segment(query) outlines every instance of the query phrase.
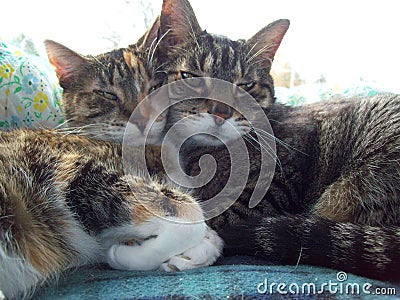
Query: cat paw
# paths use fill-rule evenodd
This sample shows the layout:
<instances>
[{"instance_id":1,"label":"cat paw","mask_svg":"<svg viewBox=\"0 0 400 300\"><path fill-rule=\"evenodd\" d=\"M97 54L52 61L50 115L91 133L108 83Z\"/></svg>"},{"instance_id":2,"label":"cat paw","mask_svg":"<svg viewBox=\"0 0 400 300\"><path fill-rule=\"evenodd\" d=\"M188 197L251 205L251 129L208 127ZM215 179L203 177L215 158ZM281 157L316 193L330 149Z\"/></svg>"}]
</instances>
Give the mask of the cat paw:
<instances>
[{"instance_id":1,"label":"cat paw","mask_svg":"<svg viewBox=\"0 0 400 300\"><path fill-rule=\"evenodd\" d=\"M147 238L141 239L133 239L123 244L114 244L110 246L106 252L105 261L111 268L122 270L135 270L146 271L159 269L162 264L178 254L184 252L196 246L204 240L208 229L207 225L203 222L188 224L155 218L153 226L149 221L141 226L142 232L146 232Z\"/></svg>"},{"instance_id":2,"label":"cat paw","mask_svg":"<svg viewBox=\"0 0 400 300\"><path fill-rule=\"evenodd\" d=\"M212 265L222 253L223 247L223 241L218 235L215 231L208 228L206 234L205 238L196 246L189 249L183 253L175 256L171 258L160 266L160 270L170 272L175 271L179 271L198 268L206 266Z\"/></svg>"}]
</instances>

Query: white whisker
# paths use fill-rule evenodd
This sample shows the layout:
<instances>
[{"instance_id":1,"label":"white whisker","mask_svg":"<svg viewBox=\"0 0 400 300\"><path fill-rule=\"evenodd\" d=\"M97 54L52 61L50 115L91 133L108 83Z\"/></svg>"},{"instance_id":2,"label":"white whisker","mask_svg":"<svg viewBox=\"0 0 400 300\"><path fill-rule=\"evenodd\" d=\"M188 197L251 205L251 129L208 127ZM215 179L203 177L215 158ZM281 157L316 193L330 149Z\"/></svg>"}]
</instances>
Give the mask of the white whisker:
<instances>
[{"instance_id":1,"label":"white whisker","mask_svg":"<svg viewBox=\"0 0 400 300\"><path fill-rule=\"evenodd\" d=\"M253 50L257 44L258 43L254 43L254 45L253 45L245 56L245 61L249 62L248 58Z\"/></svg>"},{"instance_id":2,"label":"white whisker","mask_svg":"<svg viewBox=\"0 0 400 300\"><path fill-rule=\"evenodd\" d=\"M251 140L262 149L268 153L271 157L271 158L275 160L279 167L281 171L283 171L281 162L275 151L270 147L268 143L263 144L265 143L262 143L255 138L250 134L248 134L244 136L248 141ZM266 148L265 144L268 146ZM252 145L254 146L253 142ZM263 141L265 142L265 140Z\"/></svg>"},{"instance_id":3,"label":"white whisker","mask_svg":"<svg viewBox=\"0 0 400 300\"><path fill-rule=\"evenodd\" d=\"M294 151L301 153L307 156L309 156L309 154L302 151L298 149L293 147L282 140L276 137L270 133L266 132L266 131L259 128L254 128L253 130L255 131L257 135L261 136L265 136L263 137L266 138L273 140L280 145L281 145L291 153Z\"/></svg>"},{"instance_id":4,"label":"white whisker","mask_svg":"<svg viewBox=\"0 0 400 300\"><path fill-rule=\"evenodd\" d=\"M263 53L269 50L274 48L274 45L267 45L261 48L255 53L247 60L247 63L250 63ZM269 60L272 64L272 60L269 58L265 59L262 60Z\"/></svg>"},{"instance_id":5,"label":"white whisker","mask_svg":"<svg viewBox=\"0 0 400 300\"><path fill-rule=\"evenodd\" d=\"M156 51L158 47L160 44L160 43L163 39L171 30L172 29L168 29L158 40L154 48L151 52L151 56L150 61L148 61L150 66L152 66L153 59ZM154 41L153 41L151 46L153 45Z\"/></svg>"}]
</instances>

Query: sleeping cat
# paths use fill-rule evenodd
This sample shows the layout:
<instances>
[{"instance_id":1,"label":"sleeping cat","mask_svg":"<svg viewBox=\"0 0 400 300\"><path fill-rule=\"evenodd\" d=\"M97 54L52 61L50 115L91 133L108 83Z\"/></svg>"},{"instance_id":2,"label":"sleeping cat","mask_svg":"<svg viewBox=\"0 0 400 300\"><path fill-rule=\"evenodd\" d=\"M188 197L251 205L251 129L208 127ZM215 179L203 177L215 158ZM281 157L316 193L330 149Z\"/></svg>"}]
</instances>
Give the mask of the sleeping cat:
<instances>
[{"instance_id":1,"label":"sleeping cat","mask_svg":"<svg viewBox=\"0 0 400 300\"><path fill-rule=\"evenodd\" d=\"M205 224L202 209L193 197L174 188L138 174L134 164L129 173L124 173L121 144L109 142L61 131L30 130L20 129L7 132L0 132L0 246L0 289L7 298L17 298L31 295L37 287L48 280L55 279L63 271L90 263L108 263L112 268L128 270L148 270L161 269L167 271L205 266L213 263L220 254L222 243L221 239ZM152 73L152 65L146 54L139 52L151 50L152 40L149 34L140 40L145 46L118 50L95 57L84 57L55 42L46 41L50 60L54 65L66 98L71 99L76 105L74 112L68 111L70 122L78 128L82 124L89 124L97 117L112 120L118 114L118 118L129 115L143 96L151 90L152 82L147 75ZM90 126L83 127L81 131L121 142L121 121L109 123L115 127L98 126L95 131L86 131ZM150 107L146 107L136 131L129 137L134 140L142 138L143 129L148 127L147 121L154 112ZM149 130L156 141L163 130L164 117L158 120L160 124Z\"/></svg>"},{"instance_id":2,"label":"sleeping cat","mask_svg":"<svg viewBox=\"0 0 400 300\"><path fill-rule=\"evenodd\" d=\"M67 128L97 139L122 142L126 126L135 107L149 94L155 91L163 83L165 75L157 70L156 56L154 54L157 49L156 40L159 24L158 17L146 34L136 43L126 48L117 49L110 52L94 56L83 56L60 44L49 40L45 41L48 57L56 72L63 90L62 106ZM158 138L165 125L165 113L161 113L155 121L148 135L149 143L155 142ZM142 118L135 118L137 132L132 132L139 135L147 129L148 114L152 113L150 106L141 110Z\"/></svg>"},{"instance_id":3,"label":"sleeping cat","mask_svg":"<svg viewBox=\"0 0 400 300\"><path fill-rule=\"evenodd\" d=\"M164 0L160 21L160 34L165 36L160 43L162 54L159 60L164 63L162 70L167 73L169 82L182 79L188 82L194 77L214 77L233 83L249 93L262 106L271 123L275 137L257 131L257 124L249 124L241 133L246 142L250 163L247 185L238 200L224 213L208 221L209 225L223 237L226 244L226 254L241 254L256 255L282 263L297 264L310 264L329 267L373 278L392 280L400 280L400 228L400 181L400 95L384 95L362 99L351 99L314 104L295 108L275 103L273 82L269 73L275 53L289 25L287 20L279 20L264 28L248 40L233 41L225 37L214 35L201 30L188 0ZM180 157L189 175L197 175L199 171L199 158L210 153L218 164L217 172L208 184L195 190L195 195L204 201L216 195L226 183L230 173L231 160L225 146L219 146L211 134L229 124L238 128L243 126L243 117L228 106L208 99L200 98L174 104L169 110L167 129L183 118L185 126L179 126L182 138L200 132L199 136L194 136L181 149ZM254 208L249 208L249 201L260 172L260 146L255 144L258 132L258 138L277 141L277 166L270 188L260 204Z\"/></svg>"}]
</instances>

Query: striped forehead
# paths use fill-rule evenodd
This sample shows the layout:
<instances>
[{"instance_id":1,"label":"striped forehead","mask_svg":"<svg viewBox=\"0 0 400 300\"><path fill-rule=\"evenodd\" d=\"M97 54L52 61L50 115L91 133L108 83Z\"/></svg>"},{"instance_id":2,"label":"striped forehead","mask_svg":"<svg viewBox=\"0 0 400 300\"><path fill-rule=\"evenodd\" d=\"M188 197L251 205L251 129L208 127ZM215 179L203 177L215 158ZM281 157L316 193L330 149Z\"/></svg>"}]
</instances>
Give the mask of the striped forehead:
<instances>
[{"instance_id":1,"label":"striped forehead","mask_svg":"<svg viewBox=\"0 0 400 300\"><path fill-rule=\"evenodd\" d=\"M206 75L230 81L232 81L237 77L241 77L243 72L243 46L241 42L231 40L223 36L207 34L204 36L200 36L198 42L200 46L200 50L197 57L194 54L193 58L197 59L197 68L203 71Z\"/></svg>"},{"instance_id":2,"label":"striped forehead","mask_svg":"<svg viewBox=\"0 0 400 300\"><path fill-rule=\"evenodd\" d=\"M104 83L114 85L120 85L126 83L132 78L132 72L130 66L126 62L124 58L123 51L119 49L96 57L96 62L100 65L99 67L102 71Z\"/></svg>"},{"instance_id":3,"label":"striped forehead","mask_svg":"<svg viewBox=\"0 0 400 300\"><path fill-rule=\"evenodd\" d=\"M149 75L149 71L146 67L145 57L144 59L141 54L134 52L130 50L125 50L123 54L126 63L129 67L134 75L135 75L141 78L147 78L151 75Z\"/></svg>"},{"instance_id":4,"label":"striped forehead","mask_svg":"<svg viewBox=\"0 0 400 300\"><path fill-rule=\"evenodd\" d=\"M150 72L146 65L146 61L144 57L142 57L142 53L138 53L131 51L125 51L124 53L124 57L127 64L130 68L137 85L139 86L139 90L142 91L146 88L147 83L151 80L151 76Z\"/></svg>"}]
</instances>

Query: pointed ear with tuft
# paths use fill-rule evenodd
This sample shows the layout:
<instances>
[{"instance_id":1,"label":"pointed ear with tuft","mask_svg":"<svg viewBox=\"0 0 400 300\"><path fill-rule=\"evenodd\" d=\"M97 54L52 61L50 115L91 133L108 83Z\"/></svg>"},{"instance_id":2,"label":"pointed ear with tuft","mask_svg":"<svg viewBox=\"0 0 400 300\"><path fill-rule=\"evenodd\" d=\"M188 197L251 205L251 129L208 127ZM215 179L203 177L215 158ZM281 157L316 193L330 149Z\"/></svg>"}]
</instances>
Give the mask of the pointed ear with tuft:
<instances>
[{"instance_id":1,"label":"pointed ear with tuft","mask_svg":"<svg viewBox=\"0 0 400 300\"><path fill-rule=\"evenodd\" d=\"M160 18L161 17L157 16L152 25L142 37L138 40L136 44L138 48L147 49L153 48L157 42L158 34L159 36L160 24Z\"/></svg>"},{"instance_id":2,"label":"pointed ear with tuft","mask_svg":"<svg viewBox=\"0 0 400 300\"><path fill-rule=\"evenodd\" d=\"M258 58L269 65L271 64L284 36L288 29L290 24L289 20L283 19L274 22L270 24L262 29L246 42L252 47L252 57Z\"/></svg>"},{"instance_id":3,"label":"pointed ear with tuft","mask_svg":"<svg viewBox=\"0 0 400 300\"><path fill-rule=\"evenodd\" d=\"M187 0L164 0L163 2L160 20L160 36L162 44L168 47L181 44L194 37L202 31L194 12L190 4Z\"/></svg>"},{"instance_id":4,"label":"pointed ear with tuft","mask_svg":"<svg viewBox=\"0 0 400 300\"><path fill-rule=\"evenodd\" d=\"M81 73L87 68L88 64L87 60L81 55L68 48L63 45L58 43L51 40L45 40L44 44L47 52L48 58L50 62L54 68L58 78L61 86L65 89L69 88L76 77L80 76Z\"/></svg>"}]
</instances>

